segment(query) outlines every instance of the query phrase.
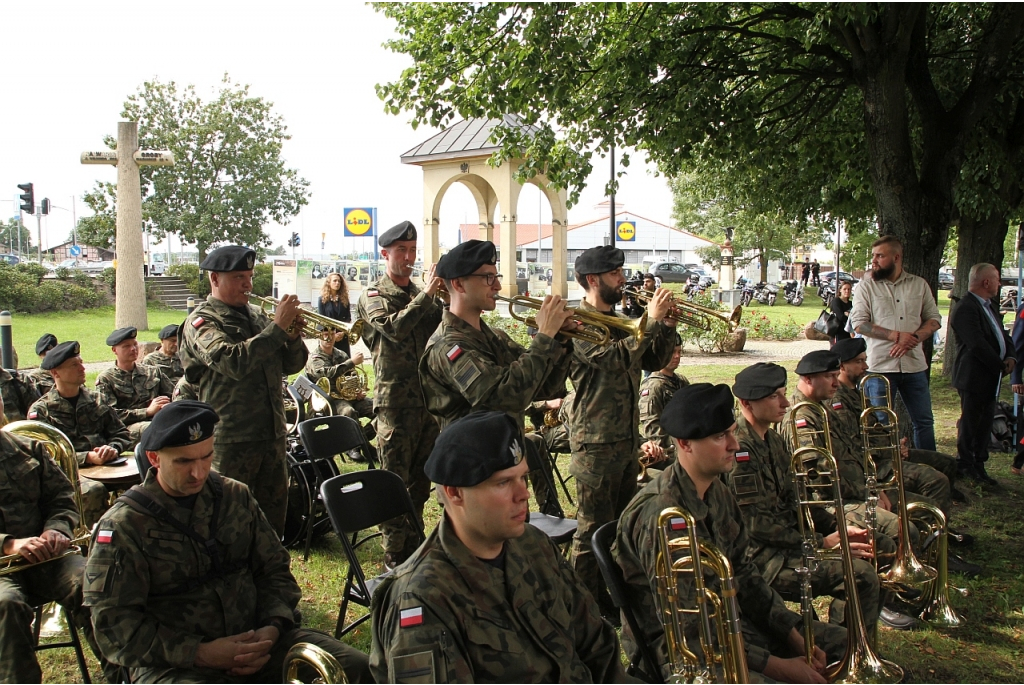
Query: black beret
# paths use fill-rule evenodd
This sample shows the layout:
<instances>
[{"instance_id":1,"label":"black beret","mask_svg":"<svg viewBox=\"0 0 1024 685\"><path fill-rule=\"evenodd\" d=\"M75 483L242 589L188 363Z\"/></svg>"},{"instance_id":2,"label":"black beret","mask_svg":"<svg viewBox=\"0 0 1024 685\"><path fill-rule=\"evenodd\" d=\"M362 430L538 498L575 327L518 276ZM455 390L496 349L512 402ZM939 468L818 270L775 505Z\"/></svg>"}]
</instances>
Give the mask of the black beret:
<instances>
[{"instance_id":1,"label":"black beret","mask_svg":"<svg viewBox=\"0 0 1024 685\"><path fill-rule=\"evenodd\" d=\"M47 353L40 365L43 370L51 370L59 366L68 360L80 354L80 344L76 341L68 341L56 346Z\"/></svg>"},{"instance_id":2,"label":"black beret","mask_svg":"<svg viewBox=\"0 0 1024 685\"><path fill-rule=\"evenodd\" d=\"M174 324L169 324L161 329L158 335L158 340L163 340L177 336L179 326Z\"/></svg>"},{"instance_id":3,"label":"black beret","mask_svg":"<svg viewBox=\"0 0 1024 685\"><path fill-rule=\"evenodd\" d=\"M735 382L733 388L733 393L738 399L753 400L759 400L770 395L780 388L785 387L787 383L787 371L782 367L773 363L760 362L744 369L735 376Z\"/></svg>"},{"instance_id":4,"label":"black beret","mask_svg":"<svg viewBox=\"0 0 1024 685\"><path fill-rule=\"evenodd\" d=\"M625 259L624 252L620 249L610 246L598 246L586 250L576 259L574 267L575 271L581 275L594 274L600 274L616 270L624 264Z\"/></svg>"},{"instance_id":5,"label":"black beret","mask_svg":"<svg viewBox=\"0 0 1024 685\"><path fill-rule=\"evenodd\" d=\"M109 346L115 346L126 340L136 338L138 332L136 327L130 326L114 330L107 338L105 343Z\"/></svg>"},{"instance_id":6,"label":"black beret","mask_svg":"<svg viewBox=\"0 0 1024 685\"><path fill-rule=\"evenodd\" d=\"M671 437L688 440L697 440L720 433L730 428L735 422L733 410L734 400L730 388L724 384L714 385L707 383L698 383L682 387L673 394L672 398L663 410L660 421L663 428Z\"/></svg>"},{"instance_id":7,"label":"black beret","mask_svg":"<svg viewBox=\"0 0 1024 685\"><path fill-rule=\"evenodd\" d=\"M474 239L461 243L440 258L434 274L443 279L452 279L470 275L483 264L496 265L496 247L491 241L482 241Z\"/></svg>"},{"instance_id":8,"label":"black beret","mask_svg":"<svg viewBox=\"0 0 1024 685\"><path fill-rule=\"evenodd\" d=\"M191 445L213 437L215 423L219 422L219 416L209 404L193 400L180 400L166 405L156 414L144 433L140 443L144 451L158 451L163 448Z\"/></svg>"},{"instance_id":9,"label":"black beret","mask_svg":"<svg viewBox=\"0 0 1024 685\"><path fill-rule=\"evenodd\" d=\"M839 340L831 347L831 351L839 356L841 362L846 362L851 360L863 353L866 353L867 347L865 338L848 338Z\"/></svg>"},{"instance_id":10,"label":"black beret","mask_svg":"<svg viewBox=\"0 0 1024 685\"><path fill-rule=\"evenodd\" d=\"M200 265L200 269L217 272L227 272L253 270L256 258L256 252L249 248L242 246L229 245L217 248L207 256Z\"/></svg>"},{"instance_id":11,"label":"black beret","mask_svg":"<svg viewBox=\"0 0 1024 685\"><path fill-rule=\"evenodd\" d=\"M397 241L413 241L417 240L417 234L415 226L410 221L404 221L392 227L380 235L378 239L378 245L381 247L387 247Z\"/></svg>"},{"instance_id":12,"label":"black beret","mask_svg":"<svg viewBox=\"0 0 1024 685\"><path fill-rule=\"evenodd\" d=\"M36 344L35 349L37 355L42 355L50 349L57 345L58 341L56 337L52 334L47 333L40 337Z\"/></svg>"},{"instance_id":13,"label":"black beret","mask_svg":"<svg viewBox=\"0 0 1024 685\"><path fill-rule=\"evenodd\" d=\"M810 375L839 370L840 364L839 356L835 353L829 350L815 350L803 356L800 360L796 368L796 373L800 375Z\"/></svg>"},{"instance_id":14,"label":"black beret","mask_svg":"<svg viewBox=\"0 0 1024 685\"><path fill-rule=\"evenodd\" d=\"M424 467L425 474L433 483L459 487L471 487L483 482L496 472L518 465L525 458L525 441L517 421L504 412L474 412L453 422L441 432Z\"/></svg>"}]
</instances>

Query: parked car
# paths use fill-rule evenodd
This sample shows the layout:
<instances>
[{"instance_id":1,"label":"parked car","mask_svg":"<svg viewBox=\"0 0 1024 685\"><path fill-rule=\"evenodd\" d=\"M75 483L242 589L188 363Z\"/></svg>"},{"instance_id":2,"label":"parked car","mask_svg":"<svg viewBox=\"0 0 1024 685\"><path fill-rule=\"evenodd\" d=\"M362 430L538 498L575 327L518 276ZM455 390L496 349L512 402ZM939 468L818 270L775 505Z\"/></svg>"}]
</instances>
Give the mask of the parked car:
<instances>
[{"instance_id":1,"label":"parked car","mask_svg":"<svg viewBox=\"0 0 1024 685\"><path fill-rule=\"evenodd\" d=\"M688 283L691 277L695 272L678 263L672 262L658 262L651 265L650 271L655 277L660 277L663 283Z\"/></svg>"},{"instance_id":2,"label":"parked car","mask_svg":"<svg viewBox=\"0 0 1024 685\"><path fill-rule=\"evenodd\" d=\"M820 277L823 283L828 281L835 280L837 273L840 281L848 282L852 284L856 284L860 281L854 277L850 273L839 271L840 272L832 271L821 273Z\"/></svg>"},{"instance_id":3,"label":"parked car","mask_svg":"<svg viewBox=\"0 0 1024 685\"><path fill-rule=\"evenodd\" d=\"M938 275L938 289L943 290L952 290L954 286L954 276L947 272L940 272Z\"/></svg>"},{"instance_id":4,"label":"parked car","mask_svg":"<svg viewBox=\"0 0 1024 685\"><path fill-rule=\"evenodd\" d=\"M21 262L21 258L16 255L12 254L0 254L0 261L12 266L16 265Z\"/></svg>"}]
</instances>

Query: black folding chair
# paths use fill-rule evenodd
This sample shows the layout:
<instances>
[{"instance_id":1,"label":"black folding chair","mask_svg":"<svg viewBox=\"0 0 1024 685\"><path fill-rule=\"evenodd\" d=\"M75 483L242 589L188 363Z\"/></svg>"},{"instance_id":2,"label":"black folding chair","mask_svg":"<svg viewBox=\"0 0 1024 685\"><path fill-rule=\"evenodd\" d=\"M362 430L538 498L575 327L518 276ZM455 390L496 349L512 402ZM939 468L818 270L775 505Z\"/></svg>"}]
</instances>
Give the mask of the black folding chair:
<instances>
[{"instance_id":1,"label":"black folding chair","mask_svg":"<svg viewBox=\"0 0 1024 685\"><path fill-rule=\"evenodd\" d=\"M69 634L69 639L64 641L44 643L40 645L40 636L44 614L44 610L49 602L44 602L40 604L34 604L35 615L33 629L34 651L38 652L47 650L71 647L74 649L83 683L92 683L90 675L77 629L71 618L61 606L57 604L60 613L64 615Z\"/></svg>"},{"instance_id":2,"label":"black folding chair","mask_svg":"<svg viewBox=\"0 0 1024 685\"><path fill-rule=\"evenodd\" d=\"M360 532L404 515L414 528L418 519L406 486L401 477L389 471L378 469L369 470L340 475L325 481L321 487L322 498L333 527L342 543L349 567L340 605L334 637L339 638L369 618L369 613L345 626L344 622L349 602L353 602L368 608L373 592L390 571L367 580L357 556L357 549L373 538L381 536L379 531L359 538Z\"/></svg>"},{"instance_id":3,"label":"black folding chair","mask_svg":"<svg viewBox=\"0 0 1024 685\"><path fill-rule=\"evenodd\" d=\"M139 474L140 482L145 481L146 476L151 465L147 456L141 446L141 444L137 444L134 450L134 455L137 465Z\"/></svg>"},{"instance_id":4,"label":"black folding chair","mask_svg":"<svg viewBox=\"0 0 1024 685\"><path fill-rule=\"evenodd\" d=\"M578 522L574 519L567 519L557 498L557 491L551 473L542 467L535 470L540 473L546 484L550 500L548 504L555 509L554 515L540 512L529 512L527 521L532 525L546 534L567 553L569 545L578 527ZM544 457L534 448L533 444L527 440L528 460L539 460Z\"/></svg>"},{"instance_id":5,"label":"black folding chair","mask_svg":"<svg viewBox=\"0 0 1024 685\"><path fill-rule=\"evenodd\" d=\"M310 459L331 458L337 455L343 457L348 452L358 448L369 468L375 468L376 452L370 444L360 423L352 418L343 416L325 416L302 421L298 427L299 437Z\"/></svg>"},{"instance_id":6,"label":"black folding chair","mask_svg":"<svg viewBox=\"0 0 1024 685\"><path fill-rule=\"evenodd\" d=\"M662 683L661 670L652 650L645 640L629 601L622 571L612 557L610 550L614 540L618 520L605 523L593 534L591 543L595 558L609 591L610 596L615 607L620 609L640 650L640 654L633 659L627 668L627 674L635 676L649 683ZM642 660L643 668L639 668Z\"/></svg>"}]
</instances>

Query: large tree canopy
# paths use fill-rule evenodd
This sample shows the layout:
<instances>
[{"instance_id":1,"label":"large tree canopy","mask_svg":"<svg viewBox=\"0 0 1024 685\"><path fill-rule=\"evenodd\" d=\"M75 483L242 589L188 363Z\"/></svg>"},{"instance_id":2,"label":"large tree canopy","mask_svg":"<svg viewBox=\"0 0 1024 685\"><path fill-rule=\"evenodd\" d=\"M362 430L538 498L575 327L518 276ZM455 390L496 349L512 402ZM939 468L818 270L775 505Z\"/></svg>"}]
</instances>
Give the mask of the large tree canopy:
<instances>
[{"instance_id":1,"label":"large tree canopy","mask_svg":"<svg viewBox=\"0 0 1024 685\"><path fill-rule=\"evenodd\" d=\"M387 45L412 57L415 64L377 91L390 112L411 111L413 124L444 125L459 117L495 117L514 112L543 131L530 141L514 130L498 131L503 148L494 161L523 157L528 161L519 172L527 177L542 168L575 199L591 170L590 153L606 151L611 144L642 149L668 174L719 165L736 169L737 177L756 178L755 169L770 170L762 196L783 204L785 214L807 213L864 218L866 205L877 218L881 233L899 236L908 247L905 266L934 282L950 226L975 199L977 214L988 216L998 203L992 191L965 190L964 171L972 168L983 185L1001 177L1011 156L985 152L1013 140L1021 91L1023 4L657 4L438 4L378 4L378 9L396 20L401 37Z\"/></svg>"},{"instance_id":2,"label":"large tree canopy","mask_svg":"<svg viewBox=\"0 0 1024 685\"><path fill-rule=\"evenodd\" d=\"M173 167L142 167L143 217L155 235L175 233L185 242L197 244L201 260L210 246L227 241L257 247L270 245L263 226L272 221L284 224L308 202L308 182L287 166L281 154L284 141L289 139L283 119L272 111L272 103L249 94L249 86L234 85L226 75L215 99L204 102L190 85L181 92L175 83L146 82L126 102L121 117L139 122L139 143L142 148L172 150L177 161ZM111 235L115 185L99 182L85 199L97 216L81 228L99 242ZM110 136L104 141L113 149L116 139Z\"/></svg>"}]
</instances>

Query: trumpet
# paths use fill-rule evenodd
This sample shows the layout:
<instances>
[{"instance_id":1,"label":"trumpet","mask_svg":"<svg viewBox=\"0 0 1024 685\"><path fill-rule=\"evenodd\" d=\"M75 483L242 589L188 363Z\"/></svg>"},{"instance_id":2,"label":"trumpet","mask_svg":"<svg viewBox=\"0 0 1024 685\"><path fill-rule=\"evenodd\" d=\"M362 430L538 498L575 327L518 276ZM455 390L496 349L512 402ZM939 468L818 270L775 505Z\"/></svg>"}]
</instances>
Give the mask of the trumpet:
<instances>
[{"instance_id":1,"label":"trumpet","mask_svg":"<svg viewBox=\"0 0 1024 685\"><path fill-rule=\"evenodd\" d=\"M798 504L798 523L803 541L805 565L797 570L801 583L801 612L804 622L804 635L807 663L812 663L814 646L812 594L810 576L816 563L820 561L841 561L843 565L844 583L847 598L846 617L848 636L847 646L843 659L827 668L826 680L836 683L896 683L902 680L904 673L898 665L881 658L874 652L862 615L845 517L837 461L829 449L815 446L800 446L802 429L797 425L796 411L806 407L820 415L824 433L828 435L828 415L818 403L802 402L793 406L787 419L794 449L791 463ZM818 549L811 512L813 507L835 508L840 543L838 551Z\"/></svg>"},{"instance_id":2,"label":"trumpet","mask_svg":"<svg viewBox=\"0 0 1024 685\"><path fill-rule=\"evenodd\" d=\"M296 321L291 324L287 330L288 334L294 334L298 327L304 337L314 339L332 339L338 333L345 334L349 343L354 344L360 339L364 321L358 318L352 325L322 315L308 307L300 306ZM247 297L255 304L268 313L274 308L279 305L279 301L269 297L258 296L250 293ZM298 324L298 317L302 317L303 323Z\"/></svg>"},{"instance_id":3,"label":"trumpet","mask_svg":"<svg viewBox=\"0 0 1024 685\"><path fill-rule=\"evenodd\" d=\"M332 398L350 401L355 399L361 394L366 392L368 385L366 373L361 367L354 367L351 373L337 377L333 389L329 380L324 377L317 379L316 384L323 392Z\"/></svg>"},{"instance_id":4,"label":"trumpet","mask_svg":"<svg viewBox=\"0 0 1024 685\"><path fill-rule=\"evenodd\" d=\"M721 665L727 683L748 683L749 679L737 599L737 589L730 559L712 543L698 539L695 519L692 514L681 508L665 508L658 517L658 551L656 559L656 593L665 632L666 646L672 674L667 682L717 682L716 665ZM700 657L687 647L685 626L688 616L697 616L698 636L702 653ZM678 584L680 580L692 580L696 607L683 607ZM720 594L706 587L704 580L705 565L720 579ZM684 529L686 533L676 538L677 531ZM712 634L712 620L716 633Z\"/></svg>"},{"instance_id":5,"label":"trumpet","mask_svg":"<svg viewBox=\"0 0 1024 685\"><path fill-rule=\"evenodd\" d=\"M716 321L725 324L731 333L739 326L742 315L742 306L736 306L728 316L718 310L684 301L673 299L668 316L688 326L707 331L711 330ZM653 297L653 291L629 288L623 288L623 295L633 297L645 307Z\"/></svg>"},{"instance_id":6,"label":"trumpet","mask_svg":"<svg viewBox=\"0 0 1024 685\"><path fill-rule=\"evenodd\" d=\"M311 669L316 673L317 677L308 682L313 683L348 683L347 678L341 665L335 657L325 650L315 644L308 642L299 642L292 646L285 656L283 667L283 682L293 685L301 685L304 681L299 678L301 667L305 666Z\"/></svg>"},{"instance_id":7,"label":"trumpet","mask_svg":"<svg viewBox=\"0 0 1024 685\"><path fill-rule=\"evenodd\" d=\"M647 320L646 312L639 320L626 319L611 315L579 309L566 309L572 313L573 320L587 327L579 330L561 331L560 334L599 345L611 344L611 329L618 329L626 332L639 343L643 338ZM498 295L495 300L508 303L511 317L531 327L538 328L535 317L521 315L514 310L517 306L538 311L543 304L543 300L522 296L517 296L510 298Z\"/></svg>"}]
</instances>

